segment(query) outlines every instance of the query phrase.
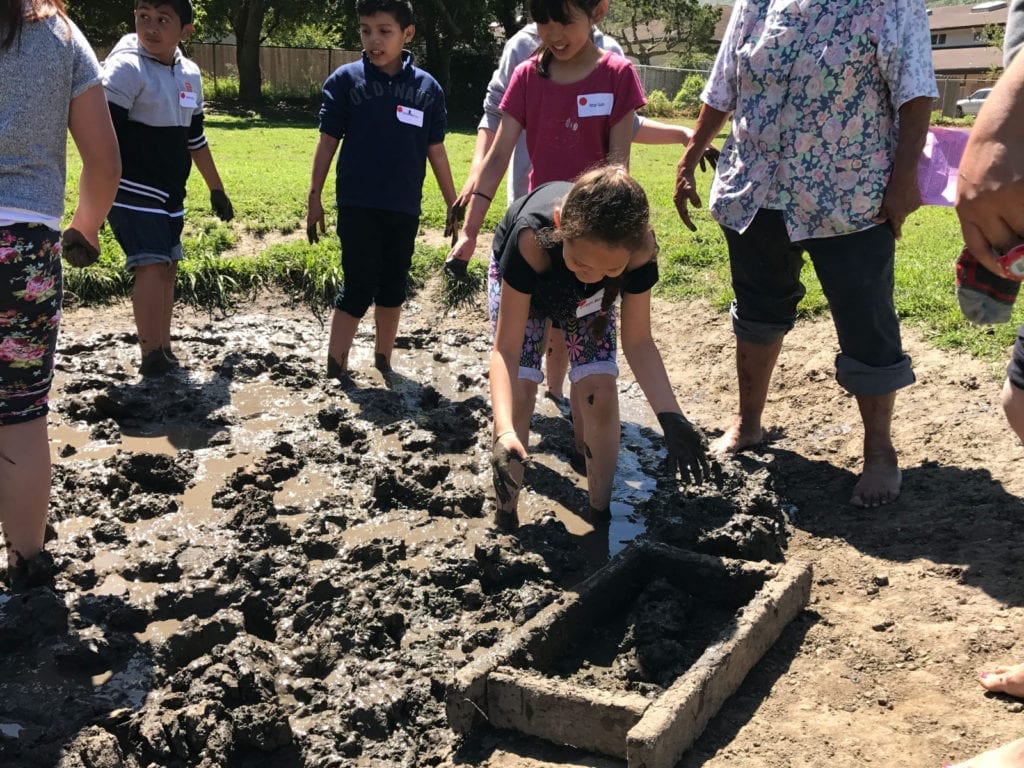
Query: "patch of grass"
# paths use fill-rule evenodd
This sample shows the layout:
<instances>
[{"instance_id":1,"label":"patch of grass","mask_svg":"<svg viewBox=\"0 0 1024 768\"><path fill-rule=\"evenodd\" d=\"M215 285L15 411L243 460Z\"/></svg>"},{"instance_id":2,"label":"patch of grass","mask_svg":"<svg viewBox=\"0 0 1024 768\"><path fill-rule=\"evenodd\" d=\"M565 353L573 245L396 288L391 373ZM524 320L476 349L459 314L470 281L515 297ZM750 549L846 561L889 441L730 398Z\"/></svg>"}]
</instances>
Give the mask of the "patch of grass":
<instances>
[{"instance_id":1,"label":"patch of grass","mask_svg":"<svg viewBox=\"0 0 1024 768\"><path fill-rule=\"evenodd\" d=\"M966 115L961 118L944 116L940 111L932 111L930 121L932 126L963 127L969 128L975 123L976 115Z\"/></svg>"},{"instance_id":2,"label":"patch of grass","mask_svg":"<svg viewBox=\"0 0 1024 768\"><path fill-rule=\"evenodd\" d=\"M417 241L415 247L409 274L409 285L411 290L420 290L430 278L442 271L447 252L447 248L426 245L421 241Z\"/></svg>"},{"instance_id":3,"label":"patch of grass","mask_svg":"<svg viewBox=\"0 0 1024 768\"><path fill-rule=\"evenodd\" d=\"M337 241L330 237L322 237L318 243L311 245L303 241L271 245L258 258L263 270L270 276L270 281L279 286L297 300L310 307L321 321L337 295L342 284L342 273Z\"/></svg>"},{"instance_id":4,"label":"patch of grass","mask_svg":"<svg viewBox=\"0 0 1024 768\"><path fill-rule=\"evenodd\" d=\"M213 251L203 250L189 255L179 264L176 288L176 295L179 300L199 309L216 310L226 314L233 311L238 300L243 298L254 299L259 290L267 285L267 271L259 261L247 258L222 256Z\"/></svg>"},{"instance_id":5,"label":"patch of grass","mask_svg":"<svg viewBox=\"0 0 1024 768\"><path fill-rule=\"evenodd\" d=\"M264 102L272 104L284 103L289 104L310 104L318 106L321 98L322 90L322 82L314 82L310 81L303 86L287 87L275 87L272 83L263 82L261 92ZM237 102L239 98L240 86L238 76L220 76L216 78L204 76L204 96L208 99L229 102Z\"/></svg>"},{"instance_id":6,"label":"patch of grass","mask_svg":"<svg viewBox=\"0 0 1024 768\"><path fill-rule=\"evenodd\" d=\"M440 298L442 306L446 311L478 306L480 301L483 297L486 283L488 266L479 260L472 260L467 264L466 273L463 278L455 278L446 269L442 273L440 292Z\"/></svg>"},{"instance_id":7,"label":"patch of grass","mask_svg":"<svg viewBox=\"0 0 1024 768\"><path fill-rule=\"evenodd\" d=\"M242 234L290 233L305 227L306 201L312 157L318 137L316 110L294 108L207 115L207 135L237 217L227 225L211 215L208 192L198 172L191 173L183 241L186 257L180 268L182 299L197 306L225 310L260 287L274 285L322 313L330 307L342 281L337 239L330 234L314 246L301 241L271 245L254 257L224 257ZM961 243L957 218L951 208L925 208L910 217L897 248L895 301L900 316L938 346L964 350L987 360L1002 360L1024 316L1024 302L1014 312L1012 322L995 328L976 328L962 318L955 301L953 264ZM675 171L682 147L633 145L631 171L645 187L652 207L652 221L661 244L659 296L677 300L704 299L723 311L732 299L726 244L720 229L704 208L690 211L699 230L693 234L682 225L672 201ZM103 255L97 264L85 270L66 269L66 288L70 300L92 303L130 294L131 279L122 266L124 257L108 230L102 233ZM451 131L445 143L458 189L464 181L475 141L475 130ZM418 242L409 281L415 291L442 268L446 249ZM446 209L432 173L427 169L423 198L422 228L443 229ZM812 268L802 274L808 293L798 308L802 316L816 316L828 309ZM72 143L69 155L67 206L69 218L76 198L79 161ZM486 218L484 231L492 231L504 212L504 183L497 193ZM333 230L333 169L324 195L329 232ZM706 206L712 174L698 174L702 199ZM471 275L487 266L471 262ZM691 126L693 121L671 120Z\"/></svg>"},{"instance_id":8,"label":"patch of grass","mask_svg":"<svg viewBox=\"0 0 1024 768\"><path fill-rule=\"evenodd\" d=\"M64 264L64 302L69 305L86 304L103 304L131 294L131 276L123 269L119 270L100 261L89 267L83 268L74 268Z\"/></svg>"},{"instance_id":9,"label":"patch of grass","mask_svg":"<svg viewBox=\"0 0 1024 768\"><path fill-rule=\"evenodd\" d=\"M929 342L941 348L962 350L985 360L1002 361L1016 337L1017 328L1024 320L1024 302L1018 302L1010 322L996 327L979 327L963 319L955 298L955 260L963 244L958 222L953 208L929 206L916 211L904 225L902 239L897 242L894 297L897 311L905 324L916 327ZM672 201L675 166L681 154L680 147L633 145L631 170L647 191L652 209L652 221L661 244L660 268L661 278L655 292L669 299L704 299L723 311L733 299L725 238L704 207L690 212L699 231L692 233L681 223ZM829 307L808 259L801 277L808 291L797 310L802 317L821 316ZM698 173L702 202L707 205L712 175ZM722 135L715 141L719 146L726 136Z\"/></svg>"}]
</instances>

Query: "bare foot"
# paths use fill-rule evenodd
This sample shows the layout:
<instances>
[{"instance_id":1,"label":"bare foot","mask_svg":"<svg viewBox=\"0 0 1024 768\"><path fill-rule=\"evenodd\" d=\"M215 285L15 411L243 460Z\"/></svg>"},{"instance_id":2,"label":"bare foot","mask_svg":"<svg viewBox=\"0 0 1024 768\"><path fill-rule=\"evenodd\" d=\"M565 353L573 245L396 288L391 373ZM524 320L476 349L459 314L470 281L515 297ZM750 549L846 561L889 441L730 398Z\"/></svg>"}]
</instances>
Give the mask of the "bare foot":
<instances>
[{"instance_id":1,"label":"bare foot","mask_svg":"<svg viewBox=\"0 0 1024 768\"><path fill-rule=\"evenodd\" d=\"M865 456L863 473L855 486L850 502L853 506L864 508L878 507L892 502L899 496L902 479L895 452L887 451Z\"/></svg>"},{"instance_id":2,"label":"bare foot","mask_svg":"<svg viewBox=\"0 0 1024 768\"><path fill-rule=\"evenodd\" d=\"M1019 739L984 753L950 768L1024 768L1024 739Z\"/></svg>"},{"instance_id":3,"label":"bare foot","mask_svg":"<svg viewBox=\"0 0 1024 768\"><path fill-rule=\"evenodd\" d=\"M374 367L384 375L386 376L394 371L393 370L387 357L382 353L377 352L374 356Z\"/></svg>"},{"instance_id":4,"label":"bare foot","mask_svg":"<svg viewBox=\"0 0 1024 768\"><path fill-rule=\"evenodd\" d=\"M334 379L343 383L348 383L351 381L350 374L345 365L339 362L332 357L328 356L327 361L327 366L326 370L328 378Z\"/></svg>"},{"instance_id":5,"label":"bare foot","mask_svg":"<svg viewBox=\"0 0 1024 768\"><path fill-rule=\"evenodd\" d=\"M984 672L979 677L979 683L988 691L1005 694L1019 698L1024 698L1024 663L1010 666L997 666L993 670Z\"/></svg>"},{"instance_id":6,"label":"bare foot","mask_svg":"<svg viewBox=\"0 0 1024 768\"><path fill-rule=\"evenodd\" d=\"M739 418L725 431L722 436L711 442L708 450L711 454L720 456L729 453L736 453L750 447L764 443L766 436L765 430L758 424L753 427L746 427Z\"/></svg>"}]
</instances>

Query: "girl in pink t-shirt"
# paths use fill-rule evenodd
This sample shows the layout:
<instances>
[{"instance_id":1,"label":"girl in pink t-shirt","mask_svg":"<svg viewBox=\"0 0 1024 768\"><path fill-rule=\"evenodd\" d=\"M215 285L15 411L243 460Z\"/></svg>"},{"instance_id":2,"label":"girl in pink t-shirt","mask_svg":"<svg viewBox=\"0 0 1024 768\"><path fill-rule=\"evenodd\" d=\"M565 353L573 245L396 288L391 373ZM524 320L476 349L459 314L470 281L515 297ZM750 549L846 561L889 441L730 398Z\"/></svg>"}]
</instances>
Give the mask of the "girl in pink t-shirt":
<instances>
[{"instance_id":1,"label":"girl in pink t-shirt","mask_svg":"<svg viewBox=\"0 0 1024 768\"><path fill-rule=\"evenodd\" d=\"M474 185L459 238L447 259L466 261L473 255L479 230L521 132L527 129L527 148L533 168L530 177L530 189L549 181L573 181L587 170L610 162L628 166L635 110L647 103L633 64L625 58L599 49L592 40L592 27L605 17L609 0L529 0L529 12L536 24L542 44L536 54L516 67L500 106L503 112L499 128Z\"/></svg>"}]
</instances>

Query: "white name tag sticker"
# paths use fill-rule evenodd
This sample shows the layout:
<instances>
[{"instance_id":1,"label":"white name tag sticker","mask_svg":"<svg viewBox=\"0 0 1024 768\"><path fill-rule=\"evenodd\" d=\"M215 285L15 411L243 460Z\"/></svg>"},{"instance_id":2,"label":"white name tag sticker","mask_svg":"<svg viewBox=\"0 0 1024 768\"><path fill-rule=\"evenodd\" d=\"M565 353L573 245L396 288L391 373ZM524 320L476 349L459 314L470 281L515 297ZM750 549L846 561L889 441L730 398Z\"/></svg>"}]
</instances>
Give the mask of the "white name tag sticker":
<instances>
[{"instance_id":1,"label":"white name tag sticker","mask_svg":"<svg viewBox=\"0 0 1024 768\"><path fill-rule=\"evenodd\" d=\"M407 124L413 125L418 127L422 127L424 122L424 115L423 111L406 106L398 105L396 109L396 114L398 121Z\"/></svg>"},{"instance_id":2,"label":"white name tag sticker","mask_svg":"<svg viewBox=\"0 0 1024 768\"><path fill-rule=\"evenodd\" d=\"M603 301L605 288L602 288L593 295L579 302L577 307L576 314L576 318L582 318L600 310Z\"/></svg>"},{"instance_id":3,"label":"white name tag sticker","mask_svg":"<svg viewBox=\"0 0 1024 768\"><path fill-rule=\"evenodd\" d=\"M614 95L611 93L590 93L577 96L578 114L579 118L602 116L607 116L611 115L614 102Z\"/></svg>"},{"instance_id":4,"label":"white name tag sticker","mask_svg":"<svg viewBox=\"0 0 1024 768\"><path fill-rule=\"evenodd\" d=\"M179 103L180 107L194 109L198 107L197 97L196 93L190 90L179 91Z\"/></svg>"}]
</instances>

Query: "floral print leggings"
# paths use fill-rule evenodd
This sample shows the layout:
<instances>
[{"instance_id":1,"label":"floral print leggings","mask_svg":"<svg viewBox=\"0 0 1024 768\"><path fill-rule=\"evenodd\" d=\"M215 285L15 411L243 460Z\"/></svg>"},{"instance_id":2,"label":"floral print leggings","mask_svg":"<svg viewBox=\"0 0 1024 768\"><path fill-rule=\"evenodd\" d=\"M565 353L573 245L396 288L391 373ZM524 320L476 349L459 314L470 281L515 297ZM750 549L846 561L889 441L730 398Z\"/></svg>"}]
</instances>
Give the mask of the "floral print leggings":
<instances>
[{"instance_id":1,"label":"floral print leggings","mask_svg":"<svg viewBox=\"0 0 1024 768\"><path fill-rule=\"evenodd\" d=\"M574 383L589 375L598 374L618 375L616 340L617 314L614 306L608 310L608 322L603 334L595 338L590 326L596 321L597 313L580 318L571 317L559 323L565 335L570 365L569 380ZM519 365L518 377L539 384L544 380L541 366L546 328L549 318L531 302ZM500 304L502 280L501 267L497 258L491 258L488 277L488 307L490 316L492 340L495 335Z\"/></svg>"},{"instance_id":2,"label":"floral print leggings","mask_svg":"<svg viewBox=\"0 0 1024 768\"><path fill-rule=\"evenodd\" d=\"M0 426L30 421L48 414L48 400L53 376L54 358L63 296L60 233L44 225L34 224L0 225Z\"/></svg>"}]
</instances>

